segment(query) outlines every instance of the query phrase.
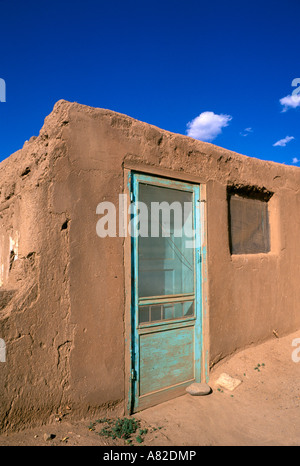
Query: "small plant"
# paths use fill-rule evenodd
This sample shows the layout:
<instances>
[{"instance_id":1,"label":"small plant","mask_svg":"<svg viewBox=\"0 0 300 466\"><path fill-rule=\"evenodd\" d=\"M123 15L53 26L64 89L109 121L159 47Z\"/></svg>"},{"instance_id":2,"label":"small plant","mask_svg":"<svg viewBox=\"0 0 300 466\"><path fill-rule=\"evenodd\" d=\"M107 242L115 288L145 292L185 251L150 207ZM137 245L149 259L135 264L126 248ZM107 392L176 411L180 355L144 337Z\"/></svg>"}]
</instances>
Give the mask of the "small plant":
<instances>
[{"instance_id":1,"label":"small plant","mask_svg":"<svg viewBox=\"0 0 300 466\"><path fill-rule=\"evenodd\" d=\"M88 428L90 431L94 431L95 429L95 424L91 422L88 427Z\"/></svg>"},{"instance_id":2,"label":"small plant","mask_svg":"<svg viewBox=\"0 0 300 466\"><path fill-rule=\"evenodd\" d=\"M100 418L102 419L98 419L94 422L98 424L104 423L107 423L111 422L110 419L106 418Z\"/></svg>"},{"instance_id":3,"label":"small plant","mask_svg":"<svg viewBox=\"0 0 300 466\"><path fill-rule=\"evenodd\" d=\"M148 429L146 428L144 429L140 429L139 432L140 435L146 435L148 433Z\"/></svg>"},{"instance_id":4,"label":"small plant","mask_svg":"<svg viewBox=\"0 0 300 466\"><path fill-rule=\"evenodd\" d=\"M123 439L128 441L132 435L136 432L140 425L140 421L139 421L134 418L119 418L114 421L105 418L97 421L98 423L105 424L103 428L100 430L99 435L102 435L108 438L117 439L115 438ZM129 441L125 443L130 443Z\"/></svg>"},{"instance_id":5,"label":"small plant","mask_svg":"<svg viewBox=\"0 0 300 466\"><path fill-rule=\"evenodd\" d=\"M126 445L132 445L134 441L138 444L144 443L145 435L149 432L148 428L141 428L140 421L134 418L124 418L111 419L105 418L99 419L93 422L88 425L88 429L91 431L95 431L96 434L103 436L107 438L124 440ZM163 427L158 427L156 428L150 428L150 433L160 429ZM96 424L101 424L101 427L99 431L96 431Z\"/></svg>"},{"instance_id":6,"label":"small plant","mask_svg":"<svg viewBox=\"0 0 300 466\"><path fill-rule=\"evenodd\" d=\"M253 369L256 370L259 372L260 372L260 368L264 367L266 365L264 363L260 364L258 363L256 367Z\"/></svg>"}]
</instances>

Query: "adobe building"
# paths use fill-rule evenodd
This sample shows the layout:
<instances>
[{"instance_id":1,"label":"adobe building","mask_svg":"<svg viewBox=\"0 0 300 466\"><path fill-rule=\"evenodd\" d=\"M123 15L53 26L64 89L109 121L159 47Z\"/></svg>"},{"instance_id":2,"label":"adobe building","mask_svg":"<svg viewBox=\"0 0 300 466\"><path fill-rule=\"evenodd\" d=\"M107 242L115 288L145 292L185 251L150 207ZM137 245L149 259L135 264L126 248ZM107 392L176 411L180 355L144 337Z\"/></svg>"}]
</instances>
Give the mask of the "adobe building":
<instances>
[{"instance_id":1,"label":"adobe building","mask_svg":"<svg viewBox=\"0 0 300 466\"><path fill-rule=\"evenodd\" d=\"M16 429L29 424L47 422L50 415L69 406L75 415L82 416L110 406L121 406L125 413L132 413L184 393L187 386L194 381L209 382L210 368L223 358L250 345L258 344L272 337L275 330L280 337L300 328L300 169L244 156L211 144L168 132L115 112L59 101L46 119L38 137L33 137L18 151L0 164L1 205L0 240L0 332L1 344L0 381L0 429ZM138 236L138 224L133 212L126 207L124 217L120 217L120 200L136 206L138 202L176 202L180 206L189 205L195 233L193 247L187 247L186 238L178 236L174 227L169 236L152 237ZM99 219L104 218L103 206L116 205L116 234L101 237ZM131 235L123 228L131 222Z\"/></svg>"}]
</instances>

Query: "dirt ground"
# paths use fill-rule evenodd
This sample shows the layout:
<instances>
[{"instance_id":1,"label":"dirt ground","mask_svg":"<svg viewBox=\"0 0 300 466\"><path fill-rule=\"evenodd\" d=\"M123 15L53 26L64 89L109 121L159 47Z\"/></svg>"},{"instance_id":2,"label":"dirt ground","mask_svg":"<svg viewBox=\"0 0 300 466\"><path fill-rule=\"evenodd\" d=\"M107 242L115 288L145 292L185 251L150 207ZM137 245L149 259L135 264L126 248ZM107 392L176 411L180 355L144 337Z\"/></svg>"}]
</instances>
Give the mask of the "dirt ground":
<instances>
[{"instance_id":1,"label":"dirt ground","mask_svg":"<svg viewBox=\"0 0 300 466\"><path fill-rule=\"evenodd\" d=\"M229 446L280 445L291 446L300 445L300 363L292 361L292 353L296 348L292 346L292 341L300 336L300 331L284 337L274 339L255 347L251 347L234 355L214 368L211 373L210 382L212 393L206 396L192 396L187 394L132 416L140 423L140 430L133 435L131 444L135 445L142 444L148 446ZM53 445L68 446L125 445L125 441L99 435L103 424L96 422L97 418L72 422L66 416L60 421L54 421L49 425L29 429L16 433L4 434L0 436L0 446L24 446ZM218 388L216 384L217 377L224 372L243 381L233 392ZM51 440L45 440L45 434L52 434Z\"/></svg>"}]
</instances>

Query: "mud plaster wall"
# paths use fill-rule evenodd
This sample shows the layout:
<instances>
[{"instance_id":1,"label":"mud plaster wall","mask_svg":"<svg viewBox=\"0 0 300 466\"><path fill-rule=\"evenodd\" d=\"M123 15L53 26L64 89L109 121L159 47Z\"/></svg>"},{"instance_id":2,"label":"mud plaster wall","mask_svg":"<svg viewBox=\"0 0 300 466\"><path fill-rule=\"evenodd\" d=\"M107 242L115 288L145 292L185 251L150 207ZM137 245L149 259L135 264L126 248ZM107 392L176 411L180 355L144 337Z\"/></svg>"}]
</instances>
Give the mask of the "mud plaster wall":
<instances>
[{"instance_id":1,"label":"mud plaster wall","mask_svg":"<svg viewBox=\"0 0 300 466\"><path fill-rule=\"evenodd\" d=\"M52 209L50 192L57 176L55 164L63 152L63 144L59 135L60 121L51 126L52 115L36 140L25 143L24 148L0 164L1 196L0 221L2 284L0 291L0 333L6 344L6 362L0 365L0 428L17 428L40 420L45 421L54 409L62 403L64 398L64 390L68 381L68 370L67 359L72 343L73 328L70 322L70 306L68 290L68 230L60 230L66 219L66 213L55 214Z\"/></svg>"},{"instance_id":2,"label":"mud plaster wall","mask_svg":"<svg viewBox=\"0 0 300 466\"><path fill-rule=\"evenodd\" d=\"M6 341L8 362L0 365L0 417L3 427L17 428L25 423L46 422L52 413L67 405L79 416L124 399L124 325L125 291L124 238L99 238L96 234L96 205L105 200L118 205L118 197L125 189L124 168L207 184L208 265L210 365L239 349L272 337L275 329L280 336L300 328L299 249L300 170L242 156L210 144L167 132L115 112L60 101L46 120L39 136L26 143L23 148L0 165L1 197L1 281L0 337ZM272 246L269 255L230 256L228 239L227 184L254 186L274 192L270 205Z\"/></svg>"}]
</instances>

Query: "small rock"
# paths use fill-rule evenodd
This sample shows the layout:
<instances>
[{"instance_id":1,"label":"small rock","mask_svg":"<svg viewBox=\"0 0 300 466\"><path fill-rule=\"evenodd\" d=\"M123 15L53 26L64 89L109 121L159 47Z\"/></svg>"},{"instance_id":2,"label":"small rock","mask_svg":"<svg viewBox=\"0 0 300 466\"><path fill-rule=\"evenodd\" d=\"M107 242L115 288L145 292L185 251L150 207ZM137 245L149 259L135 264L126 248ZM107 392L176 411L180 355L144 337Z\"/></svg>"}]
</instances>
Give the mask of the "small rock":
<instances>
[{"instance_id":1,"label":"small rock","mask_svg":"<svg viewBox=\"0 0 300 466\"><path fill-rule=\"evenodd\" d=\"M44 435L44 439L45 441L49 441L55 438L55 435L53 434L45 433Z\"/></svg>"},{"instance_id":2,"label":"small rock","mask_svg":"<svg viewBox=\"0 0 300 466\"><path fill-rule=\"evenodd\" d=\"M208 384L204 383L192 383L191 385L186 388L186 392L193 396L202 396L207 395L211 392L211 388Z\"/></svg>"},{"instance_id":3,"label":"small rock","mask_svg":"<svg viewBox=\"0 0 300 466\"><path fill-rule=\"evenodd\" d=\"M242 382L241 380L234 378L229 375L225 373L222 373L216 382L217 385L227 390L232 391L239 386Z\"/></svg>"}]
</instances>

